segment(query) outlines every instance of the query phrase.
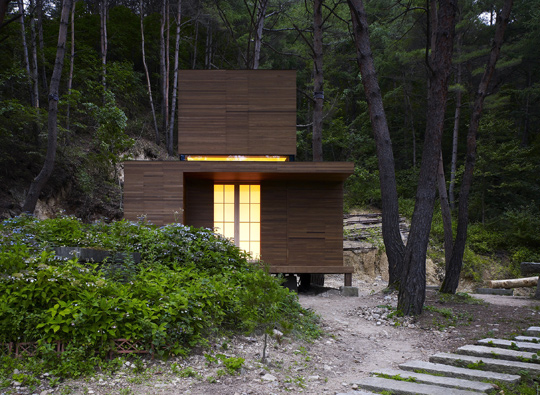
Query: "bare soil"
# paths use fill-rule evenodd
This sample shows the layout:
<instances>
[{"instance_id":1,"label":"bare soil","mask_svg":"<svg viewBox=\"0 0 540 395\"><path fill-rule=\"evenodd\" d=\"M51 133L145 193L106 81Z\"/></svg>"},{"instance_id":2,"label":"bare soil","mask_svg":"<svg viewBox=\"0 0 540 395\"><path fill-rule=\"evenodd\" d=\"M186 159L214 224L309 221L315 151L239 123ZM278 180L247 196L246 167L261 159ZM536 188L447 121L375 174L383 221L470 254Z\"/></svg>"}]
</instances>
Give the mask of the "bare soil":
<instances>
[{"instance_id":1,"label":"bare soil","mask_svg":"<svg viewBox=\"0 0 540 395\"><path fill-rule=\"evenodd\" d=\"M386 284L381 279L364 282L355 279L354 285L359 286L359 297L343 297L337 288L341 283L330 281L331 287L299 296L300 303L320 315L326 335L311 343L296 340L285 337L280 344L272 338L268 347L269 363L260 364L264 337L258 336L215 340L212 353L245 358L244 366L238 375L222 374L225 366L214 364L209 366L203 354L183 359L164 361L145 361L146 369L141 373L134 373L133 368L127 365L113 376L101 375L83 380L64 382L54 389L54 393L97 394L275 394L302 392L306 394L333 394L350 391L357 379L368 375L373 368L396 367L407 360L416 359L427 360L431 354L442 351L450 352L463 345L470 344L483 337L505 338L522 332L527 327L540 325L540 302L526 297L472 295L485 300L484 304L472 304L453 301L443 302L435 290L428 289L424 314L416 321L392 317L379 319L365 316L375 311L394 311L383 306L396 307L397 295L387 295L382 292ZM197 377L185 377L188 367L197 373Z\"/></svg>"}]
</instances>

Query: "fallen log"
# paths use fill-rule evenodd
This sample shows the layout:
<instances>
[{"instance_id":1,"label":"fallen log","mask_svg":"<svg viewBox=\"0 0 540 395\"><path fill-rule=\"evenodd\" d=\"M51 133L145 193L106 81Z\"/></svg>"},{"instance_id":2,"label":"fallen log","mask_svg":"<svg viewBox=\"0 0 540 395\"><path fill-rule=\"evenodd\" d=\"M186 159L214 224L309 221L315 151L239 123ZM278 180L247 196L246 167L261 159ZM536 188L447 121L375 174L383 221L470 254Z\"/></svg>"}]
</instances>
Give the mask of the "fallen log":
<instances>
[{"instance_id":1,"label":"fallen log","mask_svg":"<svg viewBox=\"0 0 540 395\"><path fill-rule=\"evenodd\" d=\"M539 278L538 276L534 277L531 277L514 279L496 280L487 281L487 286L490 288L509 288L528 287L532 287L537 286Z\"/></svg>"}]
</instances>

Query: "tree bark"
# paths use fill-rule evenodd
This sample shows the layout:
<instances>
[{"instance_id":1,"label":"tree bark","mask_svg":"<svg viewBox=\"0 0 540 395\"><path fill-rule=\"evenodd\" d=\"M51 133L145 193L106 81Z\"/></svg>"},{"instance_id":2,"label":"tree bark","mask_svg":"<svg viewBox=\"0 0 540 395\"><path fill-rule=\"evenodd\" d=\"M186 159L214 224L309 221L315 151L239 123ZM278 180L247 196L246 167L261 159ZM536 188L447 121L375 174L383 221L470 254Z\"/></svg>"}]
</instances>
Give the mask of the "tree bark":
<instances>
[{"instance_id":1,"label":"tree bark","mask_svg":"<svg viewBox=\"0 0 540 395\"><path fill-rule=\"evenodd\" d=\"M42 169L38 175L32 182L22 208L23 212L29 213L33 213L40 193L52 173L54 166L57 144L57 115L59 95L59 87L64 60L66 40L68 27L69 14L73 0L64 0L62 8L58 39L56 58L50 85L50 91L48 97L49 102L48 123L48 142L45 162Z\"/></svg>"},{"instance_id":2,"label":"tree bark","mask_svg":"<svg viewBox=\"0 0 540 395\"><path fill-rule=\"evenodd\" d=\"M438 173L437 180L440 204L443 223L444 240L445 262L445 266L447 267L451 259L451 255L453 246L453 242L452 219L450 206L448 200L446 185L443 162L442 151L441 153L438 168Z\"/></svg>"},{"instance_id":3,"label":"tree bark","mask_svg":"<svg viewBox=\"0 0 540 395\"><path fill-rule=\"evenodd\" d=\"M3 23L5 16L6 12L7 14L7 9L10 2L10 0L0 0L0 28L2 28Z\"/></svg>"},{"instance_id":4,"label":"tree bark","mask_svg":"<svg viewBox=\"0 0 540 395\"><path fill-rule=\"evenodd\" d=\"M456 105L454 117L453 137L452 144L452 153L451 166L449 190L449 203L452 210L455 210L455 195L454 193L456 181L458 147L459 133L459 129L461 114L462 93L461 88L461 74L462 72L461 63L457 64L456 83L458 85L458 89L456 93ZM461 52L461 44L462 34L459 34L457 41L457 46L458 56Z\"/></svg>"},{"instance_id":5,"label":"tree bark","mask_svg":"<svg viewBox=\"0 0 540 395\"><path fill-rule=\"evenodd\" d=\"M465 168L460 190L458 220L456 239L454 243L451 260L443 282L440 291L446 293L455 293L459 284L459 280L463 262L463 256L467 237L468 219L468 198L472 184L474 168L476 159L477 133L483 109L484 100L487 95L487 90L493 74L500 52L504 37L504 33L508 24L511 10L513 4L513 0L505 0L502 11L497 14L496 30L489 58L487 62L485 70L480 82L473 107L467 137L467 150Z\"/></svg>"},{"instance_id":6,"label":"tree bark","mask_svg":"<svg viewBox=\"0 0 540 395\"><path fill-rule=\"evenodd\" d=\"M28 48L26 39L25 18L24 13L25 15L23 0L18 0L18 5L19 11L21 16L20 16L19 20L21 27L21 41L23 49L23 58L24 66L26 71L27 77L31 85L30 94L30 98L32 107L36 107L36 99L34 95L32 75L30 68L30 62L28 52Z\"/></svg>"},{"instance_id":7,"label":"tree bark","mask_svg":"<svg viewBox=\"0 0 540 395\"><path fill-rule=\"evenodd\" d=\"M144 23L143 21L144 17L143 6L143 0L139 0L140 16L141 37L142 55L142 59L146 77L148 94L150 103L154 126L155 134L155 139L156 145L160 144L159 132L154 105L151 87L151 83L150 78L148 67L146 62L145 49Z\"/></svg>"},{"instance_id":8,"label":"tree bark","mask_svg":"<svg viewBox=\"0 0 540 395\"><path fill-rule=\"evenodd\" d=\"M106 87L106 76L107 54L108 49L107 26L108 2L108 0L101 0L100 5L100 28L101 50L102 76L102 85L105 91Z\"/></svg>"},{"instance_id":9,"label":"tree bark","mask_svg":"<svg viewBox=\"0 0 540 395\"><path fill-rule=\"evenodd\" d=\"M382 230L383 238L389 263L389 287L397 288L401 280L403 254L405 249L399 229L399 222L398 199L393 151L381 93L376 74L369 38L367 19L362 0L347 0L350 10L353 23L353 31L357 56L357 62L359 66L370 114L370 118L376 143L382 203Z\"/></svg>"},{"instance_id":10,"label":"tree bark","mask_svg":"<svg viewBox=\"0 0 540 395\"><path fill-rule=\"evenodd\" d=\"M177 4L176 27L175 51L174 55L173 88L173 94L171 106L171 115L169 123L169 144L167 148L169 156L173 156L174 127L174 123L176 111L176 104L178 85L178 70L179 56L180 36L181 14L181 9L182 1L178 0Z\"/></svg>"},{"instance_id":11,"label":"tree bark","mask_svg":"<svg viewBox=\"0 0 540 395\"><path fill-rule=\"evenodd\" d=\"M260 0L258 3L258 8L255 35L254 45L253 66L254 71L259 68L261 51L263 31L265 20L265 16L268 3L268 0Z\"/></svg>"},{"instance_id":12,"label":"tree bark","mask_svg":"<svg viewBox=\"0 0 540 395\"><path fill-rule=\"evenodd\" d=\"M74 64L75 50L75 16L76 0L72 6L71 15L71 50L69 75L68 77L67 92L68 96L71 96L72 83L73 79ZM66 123L66 128L69 137L70 127L70 101L69 99L67 104Z\"/></svg>"},{"instance_id":13,"label":"tree bark","mask_svg":"<svg viewBox=\"0 0 540 395\"><path fill-rule=\"evenodd\" d=\"M312 131L312 139L313 161L323 161L322 140L323 118L324 91L323 66L323 25L322 6L323 0L314 0L313 42L313 51L314 97L313 122Z\"/></svg>"},{"instance_id":14,"label":"tree bark","mask_svg":"<svg viewBox=\"0 0 540 395\"><path fill-rule=\"evenodd\" d=\"M43 0L37 0L38 24L38 33L40 54L42 66L42 83L44 92L48 92L48 85L46 69L46 64L44 48L43 29L43 21L42 23L43 15Z\"/></svg>"},{"instance_id":15,"label":"tree bark","mask_svg":"<svg viewBox=\"0 0 540 395\"><path fill-rule=\"evenodd\" d=\"M508 288L529 287L533 287L537 285L539 278L537 275L536 277L532 277L513 279L496 280L492 280L487 282L487 286L490 288Z\"/></svg>"},{"instance_id":16,"label":"tree bark","mask_svg":"<svg viewBox=\"0 0 540 395\"><path fill-rule=\"evenodd\" d=\"M437 186L437 173L441 151L441 145L444 123L444 119L452 57L457 5L457 0L440 0L437 15L437 26L435 32L435 44L432 48L430 60L428 66L430 70L427 109L427 118L423 152L416 195L416 200L407 244L404 256L402 279L398 297L398 308L406 315L418 315L422 313L425 297L426 273L425 263Z\"/></svg>"},{"instance_id":17,"label":"tree bark","mask_svg":"<svg viewBox=\"0 0 540 395\"><path fill-rule=\"evenodd\" d=\"M161 7L160 41L160 63L161 85L161 104L162 126L162 130L165 136L166 141L166 145L168 145L168 113L169 115L168 106L168 84L167 67L166 32L167 18L168 0L162 0Z\"/></svg>"},{"instance_id":18,"label":"tree bark","mask_svg":"<svg viewBox=\"0 0 540 395\"><path fill-rule=\"evenodd\" d=\"M33 90L34 103L34 107L39 110L39 77L38 73L37 50L37 39L35 19L31 14L30 19L31 45L31 50L32 54L31 59L31 74ZM31 9L34 9L34 1L30 0L30 5Z\"/></svg>"}]
</instances>

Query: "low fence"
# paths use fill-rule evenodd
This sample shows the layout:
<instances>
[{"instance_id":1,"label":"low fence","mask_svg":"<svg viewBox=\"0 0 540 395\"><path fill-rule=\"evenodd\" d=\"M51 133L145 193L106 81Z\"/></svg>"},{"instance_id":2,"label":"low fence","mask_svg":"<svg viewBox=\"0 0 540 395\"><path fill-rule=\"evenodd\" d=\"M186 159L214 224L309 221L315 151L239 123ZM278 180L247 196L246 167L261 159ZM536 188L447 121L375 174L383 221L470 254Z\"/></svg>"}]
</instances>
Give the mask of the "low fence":
<instances>
[{"instance_id":1,"label":"low fence","mask_svg":"<svg viewBox=\"0 0 540 395\"><path fill-rule=\"evenodd\" d=\"M139 340L125 339L114 339L112 349L109 353L109 357L111 357L115 354L153 354L153 352L144 349L143 342ZM0 355L5 354L10 355L15 354L16 357L29 356L34 356L38 350L39 346L38 342L10 342L6 343L0 343ZM58 342L51 343L55 345L55 351L60 354L65 351L65 348L68 343L58 341ZM151 350L153 351L153 346Z\"/></svg>"}]
</instances>

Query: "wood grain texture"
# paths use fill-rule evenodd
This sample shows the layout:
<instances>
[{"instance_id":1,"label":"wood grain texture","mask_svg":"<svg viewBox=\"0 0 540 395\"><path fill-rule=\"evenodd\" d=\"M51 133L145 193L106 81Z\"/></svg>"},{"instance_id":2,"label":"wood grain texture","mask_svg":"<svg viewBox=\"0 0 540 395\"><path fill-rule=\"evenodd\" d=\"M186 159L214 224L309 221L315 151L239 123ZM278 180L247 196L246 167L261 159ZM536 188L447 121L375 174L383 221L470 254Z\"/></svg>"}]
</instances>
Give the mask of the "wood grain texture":
<instances>
[{"instance_id":1,"label":"wood grain texture","mask_svg":"<svg viewBox=\"0 0 540 395\"><path fill-rule=\"evenodd\" d=\"M178 118L178 153L183 154L232 155L236 154L253 155L296 155L296 72L292 70L281 71L269 70L179 70Z\"/></svg>"},{"instance_id":2,"label":"wood grain texture","mask_svg":"<svg viewBox=\"0 0 540 395\"><path fill-rule=\"evenodd\" d=\"M174 162L152 162L144 161L138 162L124 162L124 217L129 220L135 221L144 216L149 222L159 225L183 221L182 213L184 188L183 187L183 172L178 170Z\"/></svg>"}]
</instances>

